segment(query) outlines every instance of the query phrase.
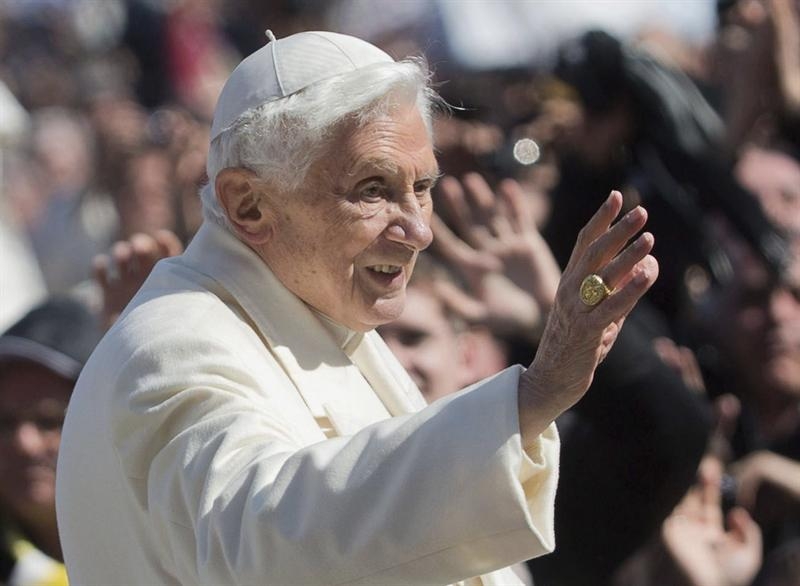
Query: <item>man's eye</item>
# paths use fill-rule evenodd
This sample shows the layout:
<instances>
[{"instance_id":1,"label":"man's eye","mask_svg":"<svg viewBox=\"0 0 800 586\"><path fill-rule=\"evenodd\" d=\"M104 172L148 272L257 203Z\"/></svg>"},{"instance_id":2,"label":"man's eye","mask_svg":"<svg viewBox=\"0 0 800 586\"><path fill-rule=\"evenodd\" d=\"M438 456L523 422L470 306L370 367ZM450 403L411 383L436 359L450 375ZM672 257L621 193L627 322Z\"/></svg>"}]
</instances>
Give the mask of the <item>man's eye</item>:
<instances>
[{"instance_id":1,"label":"man's eye","mask_svg":"<svg viewBox=\"0 0 800 586\"><path fill-rule=\"evenodd\" d=\"M385 191L385 186L379 183L375 182L374 183L370 183L361 188L360 193L361 198L367 200L375 201L384 197Z\"/></svg>"},{"instance_id":2,"label":"man's eye","mask_svg":"<svg viewBox=\"0 0 800 586\"><path fill-rule=\"evenodd\" d=\"M415 347L421 345L426 340L427 336L425 332L415 330L413 331L403 331L398 335L398 339L401 344L406 347Z\"/></svg>"},{"instance_id":3,"label":"man's eye","mask_svg":"<svg viewBox=\"0 0 800 586\"><path fill-rule=\"evenodd\" d=\"M59 417L49 417L45 416L37 419L35 423L38 427L40 431L57 431L63 429L64 419Z\"/></svg>"},{"instance_id":4,"label":"man's eye","mask_svg":"<svg viewBox=\"0 0 800 586\"><path fill-rule=\"evenodd\" d=\"M426 194L431 190L433 185L431 181L425 180L427 181L421 181L414 184L414 190L416 194Z\"/></svg>"}]
</instances>

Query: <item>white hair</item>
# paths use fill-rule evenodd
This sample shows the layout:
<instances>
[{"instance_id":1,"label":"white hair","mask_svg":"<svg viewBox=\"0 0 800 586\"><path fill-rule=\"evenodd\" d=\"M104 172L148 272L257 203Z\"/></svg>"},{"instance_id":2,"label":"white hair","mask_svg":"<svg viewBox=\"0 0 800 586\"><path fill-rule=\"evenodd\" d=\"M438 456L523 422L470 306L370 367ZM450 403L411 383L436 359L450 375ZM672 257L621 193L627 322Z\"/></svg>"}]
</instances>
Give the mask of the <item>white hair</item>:
<instances>
[{"instance_id":1,"label":"white hair","mask_svg":"<svg viewBox=\"0 0 800 586\"><path fill-rule=\"evenodd\" d=\"M429 70L423 60L409 59L398 62L378 63L315 83L288 97L272 101L246 111L229 127L211 142L207 163L208 182L200 191L205 218L228 228L228 220L215 195L215 178L221 170L231 167L245 168L273 181L291 191L297 189L303 182L311 164L323 155L333 131L345 120L354 120L359 126L384 114L401 104L415 104L431 134L433 107L443 102L430 86Z\"/></svg>"}]
</instances>

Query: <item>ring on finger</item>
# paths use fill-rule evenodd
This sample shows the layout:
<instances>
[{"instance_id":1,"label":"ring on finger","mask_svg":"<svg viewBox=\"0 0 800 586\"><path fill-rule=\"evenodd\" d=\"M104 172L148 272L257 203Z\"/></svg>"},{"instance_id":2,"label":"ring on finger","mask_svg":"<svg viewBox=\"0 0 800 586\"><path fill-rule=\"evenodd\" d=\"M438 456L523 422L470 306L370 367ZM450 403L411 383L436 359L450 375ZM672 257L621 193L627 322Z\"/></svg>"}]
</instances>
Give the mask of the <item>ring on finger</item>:
<instances>
[{"instance_id":1,"label":"ring on finger","mask_svg":"<svg viewBox=\"0 0 800 586\"><path fill-rule=\"evenodd\" d=\"M580 298L583 303L590 307L596 306L612 293L601 277L593 272L583 280L580 286Z\"/></svg>"}]
</instances>

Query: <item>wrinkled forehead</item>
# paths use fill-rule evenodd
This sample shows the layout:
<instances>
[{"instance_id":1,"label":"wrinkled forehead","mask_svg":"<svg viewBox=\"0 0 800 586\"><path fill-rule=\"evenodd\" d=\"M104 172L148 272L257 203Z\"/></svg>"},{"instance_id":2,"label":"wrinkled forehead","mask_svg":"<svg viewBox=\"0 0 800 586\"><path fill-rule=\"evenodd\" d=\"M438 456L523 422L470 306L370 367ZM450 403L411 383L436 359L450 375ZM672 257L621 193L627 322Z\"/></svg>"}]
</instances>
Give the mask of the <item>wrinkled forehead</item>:
<instances>
[{"instance_id":1,"label":"wrinkled forehead","mask_svg":"<svg viewBox=\"0 0 800 586\"><path fill-rule=\"evenodd\" d=\"M422 117L415 105L407 105L379 116L372 117L367 121L350 119L342 122L331 135L326 152L317 162L330 171L347 176L354 176L365 171L377 171L394 174L411 172L418 179L439 177L439 168L433 148L433 142Z\"/></svg>"}]
</instances>

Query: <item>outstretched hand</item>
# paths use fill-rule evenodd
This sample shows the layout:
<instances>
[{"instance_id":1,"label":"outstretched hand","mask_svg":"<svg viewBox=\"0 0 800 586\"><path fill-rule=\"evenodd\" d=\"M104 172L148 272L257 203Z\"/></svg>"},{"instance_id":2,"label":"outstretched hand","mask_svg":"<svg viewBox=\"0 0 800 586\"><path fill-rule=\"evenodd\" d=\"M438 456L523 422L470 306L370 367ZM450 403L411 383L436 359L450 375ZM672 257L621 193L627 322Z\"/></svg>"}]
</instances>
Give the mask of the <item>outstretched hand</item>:
<instances>
[{"instance_id":1,"label":"outstretched hand","mask_svg":"<svg viewBox=\"0 0 800 586\"><path fill-rule=\"evenodd\" d=\"M450 175L440 182L441 202L454 227L454 232L436 215L433 220L434 247L465 279L469 288L468 295L450 284L442 285L449 290L440 292L453 310L470 322L487 323L495 329L536 338L541 334L545 317L553 304L560 275L560 270L550 249L537 229L524 192L516 181L508 179L501 182L497 191L493 191L480 174L470 172L460 181Z\"/></svg>"},{"instance_id":2,"label":"outstretched hand","mask_svg":"<svg viewBox=\"0 0 800 586\"><path fill-rule=\"evenodd\" d=\"M579 234L573 252L559 284L556 296L534 361L520 379L520 421L524 445L528 445L559 415L578 401L589 387L596 368L611 349L626 317L640 299L656 280L658 273L658 263L650 253L654 243L652 234L645 232L628 245L628 241L644 227L648 213L641 207L634 208L617 222L613 223L622 208L622 195L614 190ZM583 280L592 273L600 276L612 294L592 307L582 301L580 291Z\"/></svg>"}]
</instances>

